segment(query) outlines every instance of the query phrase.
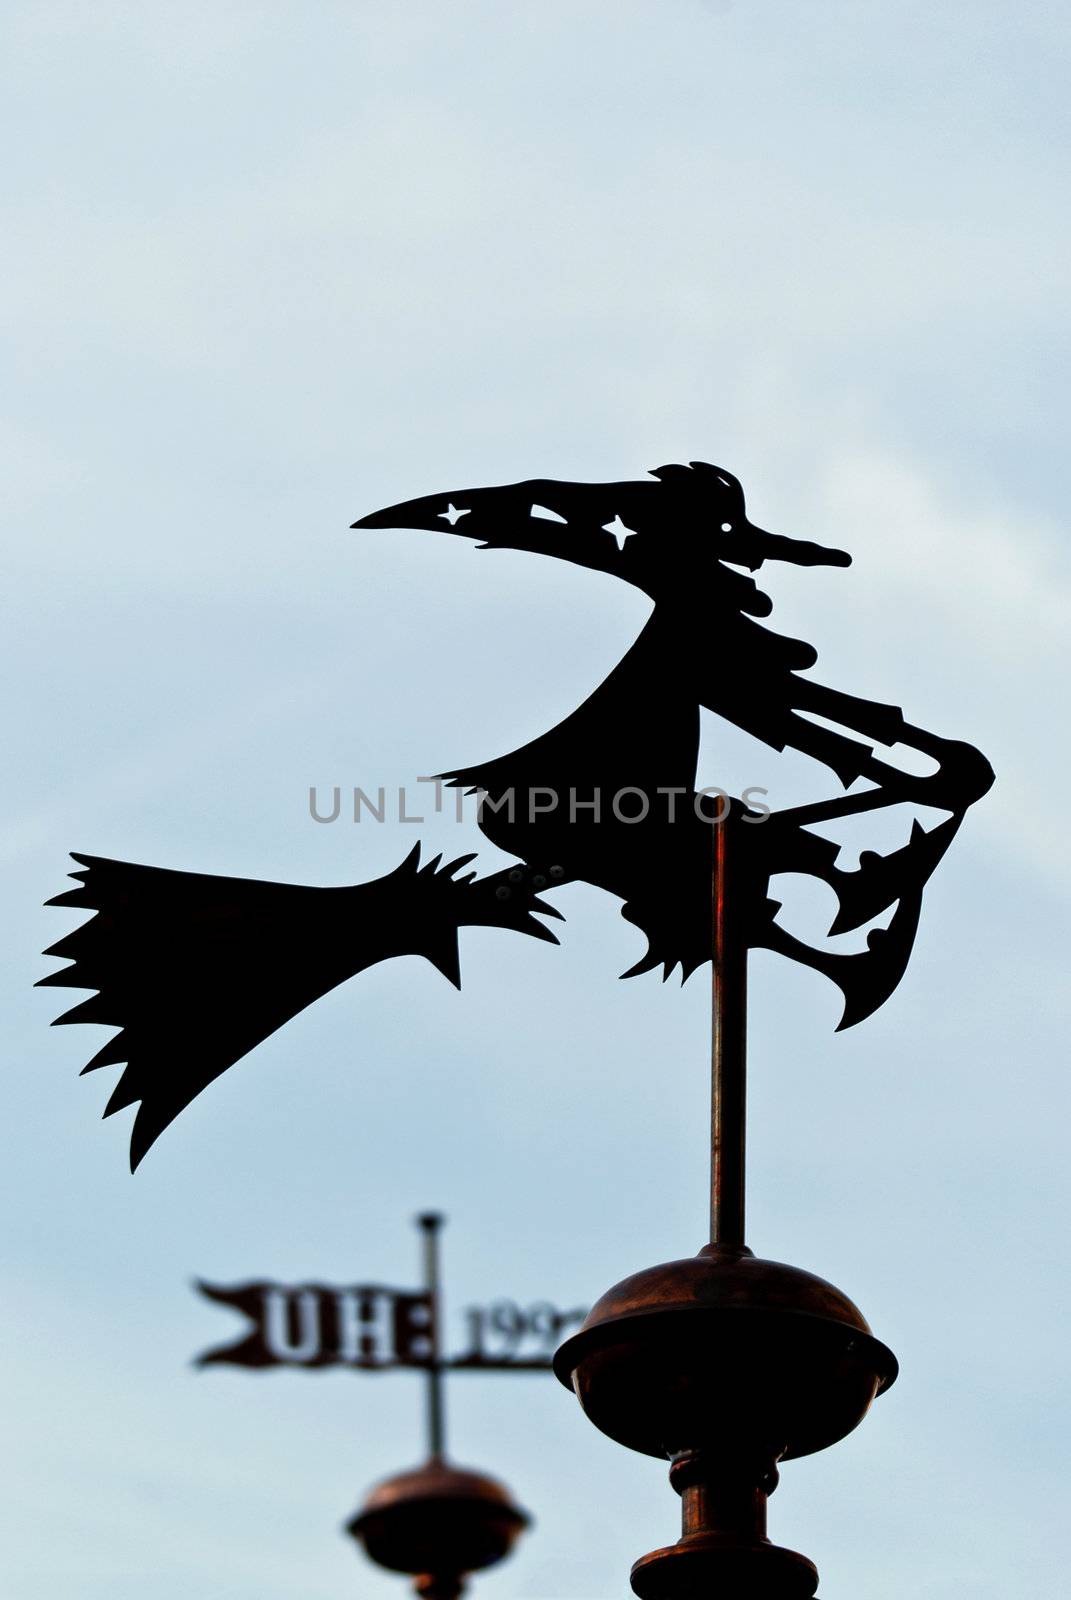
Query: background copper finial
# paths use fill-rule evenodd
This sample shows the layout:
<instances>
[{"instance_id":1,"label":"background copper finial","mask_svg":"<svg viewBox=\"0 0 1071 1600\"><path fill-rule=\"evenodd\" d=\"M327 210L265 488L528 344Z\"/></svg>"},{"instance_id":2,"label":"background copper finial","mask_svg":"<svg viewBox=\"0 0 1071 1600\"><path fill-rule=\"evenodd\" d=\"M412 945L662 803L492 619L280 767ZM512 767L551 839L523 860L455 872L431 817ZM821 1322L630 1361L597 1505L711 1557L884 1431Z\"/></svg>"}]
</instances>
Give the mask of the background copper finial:
<instances>
[{"instance_id":1,"label":"background copper finial","mask_svg":"<svg viewBox=\"0 0 1071 1600\"><path fill-rule=\"evenodd\" d=\"M446 1459L439 1247L439 1234L445 1220L440 1213L422 1213L417 1220L423 1234L424 1286L431 1313L429 1327L431 1346L426 1359L426 1430L428 1457L422 1466L390 1477L376 1486L346 1527L372 1561L388 1569L413 1575L415 1592L424 1600L457 1600L469 1575L507 1558L520 1534L532 1519L514 1503L507 1489L493 1477L454 1465Z\"/></svg>"}]
</instances>

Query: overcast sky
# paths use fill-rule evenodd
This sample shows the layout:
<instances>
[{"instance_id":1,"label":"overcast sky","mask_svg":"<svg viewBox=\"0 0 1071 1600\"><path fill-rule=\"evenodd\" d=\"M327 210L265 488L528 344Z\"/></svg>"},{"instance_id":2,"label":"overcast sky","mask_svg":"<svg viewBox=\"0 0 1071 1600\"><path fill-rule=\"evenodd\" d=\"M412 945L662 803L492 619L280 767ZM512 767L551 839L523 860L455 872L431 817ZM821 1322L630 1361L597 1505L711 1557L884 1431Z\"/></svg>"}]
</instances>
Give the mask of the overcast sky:
<instances>
[{"instance_id":1,"label":"overcast sky","mask_svg":"<svg viewBox=\"0 0 1071 1600\"><path fill-rule=\"evenodd\" d=\"M909 719L984 748L999 774L932 883L910 973L880 1015L838 1036L838 995L822 978L762 954L752 958L750 1244L817 1272L846 1289L902 1360L901 1380L850 1440L784 1470L770 1533L818 1562L823 1600L1035 1600L1063 1576L1055 1502L1069 1422L1057 1407L1066 1354L1066 931L1071 875L1067 830L1067 12L1048 0L707 0L536 4L8 1L3 10L6 597L2 970L6 1068L5 1433L0 1549L10 1600L327 1600L404 1594L338 1532L372 1481L420 1457L421 1401L415 1377L192 1370L189 1359L234 1326L190 1291L190 1278L414 1282L414 1211L445 1208L451 1344L462 1340L461 1307L500 1295L584 1305L625 1274L705 1242L707 985L616 980L643 945L606 896L569 888L562 950L481 930L463 935L463 993L415 959L381 965L307 1011L199 1098L129 1177L126 1114L98 1122L115 1074L77 1075L103 1032L47 1027L59 1007L38 952L77 920L40 903L63 888L69 848L162 865L328 884L373 877L425 841L474 848L472 824L316 825L308 787L395 785L512 749L571 711L617 661L645 620L644 597L593 573L422 533L350 533L356 516L411 495L536 475L602 479L700 457L737 472L760 525L852 550L852 570L767 571L776 627L817 645L821 680L903 705ZM679 1506L660 1465L609 1443L551 1378L459 1378L450 1391L451 1453L504 1478L537 1520L513 1561L477 1584L490 1600L605 1600L625 1593L631 1560L676 1536ZM708 722L701 777L767 784L777 805L828 781Z\"/></svg>"}]
</instances>

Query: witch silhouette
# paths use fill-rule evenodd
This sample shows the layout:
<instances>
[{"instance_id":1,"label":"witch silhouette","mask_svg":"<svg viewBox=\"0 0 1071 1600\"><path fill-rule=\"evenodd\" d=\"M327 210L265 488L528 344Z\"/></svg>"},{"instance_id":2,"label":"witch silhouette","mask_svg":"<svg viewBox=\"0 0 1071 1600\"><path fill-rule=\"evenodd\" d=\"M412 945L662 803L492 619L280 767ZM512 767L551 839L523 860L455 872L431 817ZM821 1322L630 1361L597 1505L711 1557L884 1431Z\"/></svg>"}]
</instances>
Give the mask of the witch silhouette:
<instances>
[{"instance_id":1,"label":"witch silhouette","mask_svg":"<svg viewBox=\"0 0 1071 1600\"><path fill-rule=\"evenodd\" d=\"M992 785L992 769L977 749L908 724L899 708L859 698L804 676L818 659L814 648L762 625L773 605L751 575L769 561L848 567L846 552L767 532L748 521L741 483L723 468L697 462L658 468L646 480L597 484L537 480L422 497L362 517L355 529L423 528L475 540L481 549L514 549L553 557L621 578L649 595L654 609L636 641L598 689L562 723L513 753L441 776L478 797L478 828L516 864L482 878L462 871L475 857L421 865L419 845L395 871L373 882L338 888L317 888L195 874L77 855L80 885L48 902L97 914L46 952L74 962L40 982L99 991L56 1021L102 1023L120 1029L83 1070L126 1063L104 1115L140 1101L132 1133L131 1168L168 1124L209 1082L312 1001L366 967L395 955L421 953L460 987L458 929L485 924L559 942L540 917L562 915L541 895L571 881L585 881L621 899L623 915L646 935L647 951L623 976L681 968L682 980L710 958L712 829L733 826L738 860L736 912L746 945L766 947L827 975L844 993L843 1028L864 1019L888 998L906 969L920 914L923 888L972 804ZM794 749L829 767L847 793L773 813L695 789L702 708L778 750ZM839 905L829 934L845 933L892 913L854 955L810 946L779 926L769 879L781 873L802 873L831 885ZM811 831L813 824L907 801L945 811L948 817L928 832L915 822L908 843L885 857L866 851L854 872L837 867L838 845ZM930 775L909 774L875 752L873 744L905 746L931 759Z\"/></svg>"}]
</instances>

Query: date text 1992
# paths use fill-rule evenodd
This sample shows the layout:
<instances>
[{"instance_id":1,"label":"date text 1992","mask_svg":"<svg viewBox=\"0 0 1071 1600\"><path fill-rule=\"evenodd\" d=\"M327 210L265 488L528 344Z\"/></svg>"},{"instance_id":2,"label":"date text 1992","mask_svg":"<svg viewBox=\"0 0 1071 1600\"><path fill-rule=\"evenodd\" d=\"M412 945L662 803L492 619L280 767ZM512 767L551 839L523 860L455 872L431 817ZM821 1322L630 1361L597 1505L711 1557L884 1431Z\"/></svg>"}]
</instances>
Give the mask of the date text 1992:
<instances>
[{"instance_id":1,"label":"date text 1992","mask_svg":"<svg viewBox=\"0 0 1071 1600\"><path fill-rule=\"evenodd\" d=\"M469 1306L464 1312L469 1344L465 1353L450 1360L450 1367L523 1366L547 1366L565 1330L583 1321L586 1312L581 1309L561 1311L549 1302L536 1302L523 1307L514 1301L503 1299L486 1306Z\"/></svg>"}]
</instances>

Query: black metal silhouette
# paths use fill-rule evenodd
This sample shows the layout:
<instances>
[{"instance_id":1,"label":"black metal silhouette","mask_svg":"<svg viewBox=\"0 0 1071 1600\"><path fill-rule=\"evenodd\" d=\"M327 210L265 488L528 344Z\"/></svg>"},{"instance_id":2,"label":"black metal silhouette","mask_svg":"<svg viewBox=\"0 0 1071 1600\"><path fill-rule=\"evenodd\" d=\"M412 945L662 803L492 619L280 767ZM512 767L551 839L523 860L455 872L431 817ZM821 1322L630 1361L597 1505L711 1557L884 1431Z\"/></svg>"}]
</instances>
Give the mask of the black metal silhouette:
<instances>
[{"instance_id":1,"label":"black metal silhouette","mask_svg":"<svg viewBox=\"0 0 1071 1600\"><path fill-rule=\"evenodd\" d=\"M105 1115L140 1098L131 1164L202 1087L313 999L376 960L416 949L458 983L456 927L477 921L555 939L531 912L561 915L534 897L544 889L581 879L621 898L624 916L646 934L648 951L624 976L680 966L683 979L711 957L711 827L720 811L696 786L700 709L707 708L776 749L797 749L831 769L846 790L862 779L870 788L768 815L733 801L738 830L736 907L745 947L766 947L827 975L845 995L840 1028L862 1021L887 999L906 970L925 886L970 807L993 783L992 768L977 749L908 723L899 708L869 701L801 677L818 659L812 647L761 626L773 605L749 575L770 559L807 566L851 564L845 552L767 532L748 521L740 482L721 468L699 462L658 468L647 481L587 485L543 480L422 497L361 518L354 528L425 528L478 540L480 547L538 552L622 578L652 597L655 609L634 644L600 687L568 718L536 741L506 756L444 775L452 785L481 795L480 829L519 865L475 883L415 870L415 857L375 885L325 890L178 874L86 857L85 885L49 903L96 909L98 916L46 952L75 962L42 982L101 991L58 1021L102 1021L123 1029L89 1065L129 1063ZM839 906L830 934L860 929L891 909L888 925L869 930L866 949L852 955L809 946L780 927L768 882L778 873L804 873L833 887ZM809 824L911 801L949 812L946 820L927 832L915 823L908 843L886 857L866 852L853 872L837 867L839 846L810 831ZM928 777L900 770L867 743L903 744L935 762Z\"/></svg>"},{"instance_id":2,"label":"black metal silhouette","mask_svg":"<svg viewBox=\"0 0 1071 1600\"><path fill-rule=\"evenodd\" d=\"M872 789L762 817L742 808L755 827L742 831L739 902L749 946L765 946L827 974L845 993L841 1028L862 1020L886 1000L904 972L918 922L922 891L970 805L993 783L992 769L978 750L907 723L901 710L831 689L798 675L818 660L811 645L773 633L754 619L769 615L773 603L739 567L756 571L769 559L806 566L851 564L846 552L769 533L748 521L740 482L718 466L696 462L658 468L650 481L584 484L539 480L415 499L362 518L355 528L420 527L476 539L481 549L513 549L549 555L619 577L652 597L655 609L637 640L603 684L565 722L508 756L443 775L483 796L480 828L494 843L517 855L546 882L552 865L558 882L580 878L623 898L623 914L647 935L649 951L625 976L680 965L684 978L710 958L710 809L695 792L700 708L706 708L777 749L794 748L830 767L845 788L864 778ZM767 888L771 875L790 872L812 875L833 887L840 904L830 934L858 929L895 905L889 927L871 932L867 952L847 956L811 948L779 928ZM909 843L890 857L865 855L857 872L837 868L838 846L806 830L808 825L908 800L949 811L950 819L928 833L916 824ZM872 746L814 721L816 716L886 745L901 743L935 760L937 770L926 778L905 772L875 755Z\"/></svg>"},{"instance_id":3,"label":"black metal silhouette","mask_svg":"<svg viewBox=\"0 0 1071 1600\"><path fill-rule=\"evenodd\" d=\"M140 1100L132 1129L130 1159L132 1172L161 1132L216 1077L312 1002L370 965L405 953L425 956L455 987L460 985L458 931L461 926L504 926L555 943L556 937L533 913L561 917L559 912L532 895L506 894L507 870L479 880L474 873L455 875L474 858L467 854L442 867L439 857L420 867L418 844L396 870L374 881L343 888L320 888L189 873L75 854L86 870L72 874L83 882L47 903L96 911L94 916L45 952L74 962L39 981L42 985L96 989L100 992L55 1019L57 1024L96 1022L120 1028L82 1070L127 1063L104 1112L105 1118Z\"/></svg>"}]
</instances>

